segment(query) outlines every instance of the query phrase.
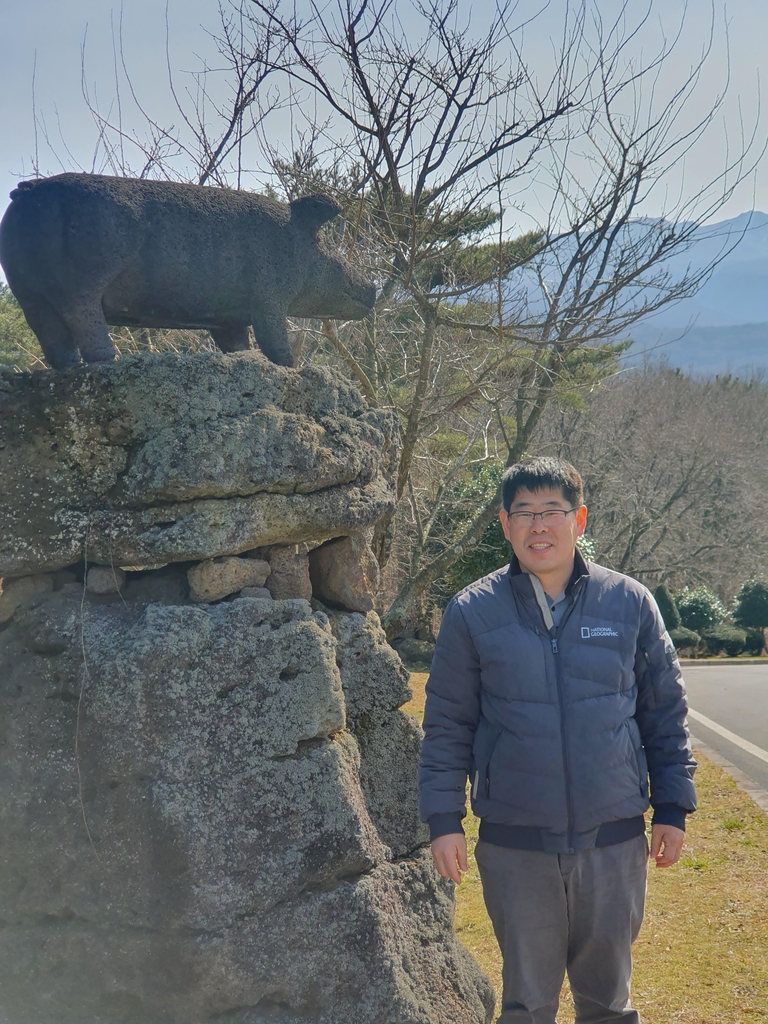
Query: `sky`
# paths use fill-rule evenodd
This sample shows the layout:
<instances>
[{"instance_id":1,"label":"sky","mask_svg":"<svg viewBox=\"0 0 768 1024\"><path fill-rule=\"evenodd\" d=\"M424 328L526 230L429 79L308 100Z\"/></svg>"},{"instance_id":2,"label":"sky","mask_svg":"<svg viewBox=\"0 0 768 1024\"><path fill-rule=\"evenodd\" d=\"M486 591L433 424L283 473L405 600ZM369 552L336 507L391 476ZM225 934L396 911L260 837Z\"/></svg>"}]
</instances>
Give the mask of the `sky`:
<instances>
[{"instance_id":1,"label":"sky","mask_svg":"<svg viewBox=\"0 0 768 1024\"><path fill-rule=\"evenodd\" d=\"M140 103L161 121L178 120L169 92L166 53L166 8L163 0L126 0L122 8L105 0L26 0L22 5L0 0L0 197L4 197L18 180L33 176L36 155L41 172L47 174L68 170L91 170L98 132L82 96L83 81L102 109L115 115L115 39L122 17L122 50ZM692 113L705 110L726 79L730 49L730 86L721 117L686 164L685 177L669 181L670 192L694 190L739 144L740 124L750 126L758 115L761 65L765 60L765 40L768 36L768 5L762 0L730 0L728 6L715 5L716 30L713 49ZM216 58L208 31L215 31L219 23L218 0L168 0L168 58L179 90L194 87L190 73ZM675 59L658 85L661 93L672 88L676 73L683 74L707 40L711 11L708 0L691 0ZM531 63L546 66L564 0L520 0L520 14L546 4L546 10L525 32L524 54ZM768 211L768 175L763 162L755 176L741 185L716 218L732 217L753 207ZM651 51L653 30L660 18L669 33L684 4L682 0L665 0L657 3L645 39L638 41L638 57ZM141 125L124 81L121 89L123 126L128 133ZM491 0L476 0L471 7L471 28L481 31L495 7ZM616 12L620 0L596 0L597 8L606 19ZM406 0L394 0L407 30L410 6ZM757 135L763 140L768 132L768 110ZM642 9L644 0L630 0L630 8ZM283 126L275 121L273 129L279 142ZM659 206L644 211L656 216Z\"/></svg>"}]
</instances>

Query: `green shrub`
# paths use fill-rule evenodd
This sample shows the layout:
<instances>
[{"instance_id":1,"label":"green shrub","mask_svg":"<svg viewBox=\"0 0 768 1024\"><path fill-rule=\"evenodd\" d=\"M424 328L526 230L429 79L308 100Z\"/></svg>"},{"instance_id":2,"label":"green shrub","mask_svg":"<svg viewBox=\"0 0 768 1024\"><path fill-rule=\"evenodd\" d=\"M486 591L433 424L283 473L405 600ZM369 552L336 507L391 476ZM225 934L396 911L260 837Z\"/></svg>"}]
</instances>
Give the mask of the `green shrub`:
<instances>
[{"instance_id":1,"label":"green shrub","mask_svg":"<svg viewBox=\"0 0 768 1024\"><path fill-rule=\"evenodd\" d=\"M722 623L704 630L701 635L708 653L713 654L725 653L728 657L736 657L744 651L746 644L747 636L746 631L737 627Z\"/></svg>"},{"instance_id":2,"label":"green shrub","mask_svg":"<svg viewBox=\"0 0 768 1024\"><path fill-rule=\"evenodd\" d=\"M577 538L576 545L582 556L587 561L595 561L596 557L596 546L594 540L585 534Z\"/></svg>"},{"instance_id":3,"label":"green shrub","mask_svg":"<svg viewBox=\"0 0 768 1024\"><path fill-rule=\"evenodd\" d=\"M714 592L707 587L701 586L694 589L685 589L676 596L675 602L679 611L682 626L689 630L699 631L717 625L725 619L727 612L725 607Z\"/></svg>"},{"instance_id":4,"label":"green shrub","mask_svg":"<svg viewBox=\"0 0 768 1024\"><path fill-rule=\"evenodd\" d=\"M748 636L747 649L750 654L760 655L768 642L768 582L760 577L754 577L744 583L736 596L734 603L733 617L738 625L746 628Z\"/></svg>"},{"instance_id":5,"label":"green shrub","mask_svg":"<svg viewBox=\"0 0 768 1024\"><path fill-rule=\"evenodd\" d=\"M671 640L677 650L688 648L695 650L699 647L701 640L700 635L696 632L681 626L670 631L669 634Z\"/></svg>"},{"instance_id":6,"label":"green shrub","mask_svg":"<svg viewBox=\"0 0 768 1024\"><path fill-rule=\"evenodd\" d=\"M756 657L761 655L765 645L763 629L748 628L745 632L746 636L745 647L745 653L751 656Z\"/></svg>"},{"instance_id":7,"label":"green shrub","mask_svg":"<svg viewBox=\"0 0 768 1024\"><path fill-rule=\"evenodd\" d=\"M758 578L753 578L744 583L735 598L733 616L735 621L741 626L748 628L765 629L768 625L768 585L765 581Z\"/></svg>"},{"instance_id":8,"label":"green shrub","mask_svg":"<svg viewBox=\"0 0 768 1024\"><path fill-rule=\"evenodd\" d=\"M672 595L666 585L662 583L658 586L654 592L654 596L668 632L677 629L681 626L681 617L673 598Z\"/></svg>"}]
</instances>

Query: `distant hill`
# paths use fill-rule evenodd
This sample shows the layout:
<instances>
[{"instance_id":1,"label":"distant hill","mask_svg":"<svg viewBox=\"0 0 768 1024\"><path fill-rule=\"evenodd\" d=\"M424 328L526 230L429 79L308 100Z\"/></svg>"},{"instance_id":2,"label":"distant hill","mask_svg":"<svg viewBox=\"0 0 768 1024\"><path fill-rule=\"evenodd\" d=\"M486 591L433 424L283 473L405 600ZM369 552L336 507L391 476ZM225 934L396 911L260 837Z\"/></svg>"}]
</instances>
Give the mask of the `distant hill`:
<instances>
[{"instance_id":1,"label":"distant hill","mask_svg":"<svg viewBox=\"0 0 768 1024\"><path fill-rule=\"evenodd\" d=\"M762 371L768 375L768 322L762 323L693 327L681 337L679 331L672 329L664 330L646 326L638 327L634 333L635 341L625 360L627 365L635 365L648 358L652 360L661 359L685 371L710 376L729 373L735 376L743 376Z\"/></svg>"},{"instance_id":2,"label":"distant hill","mask_svg":"<svg viewBox=\"0 0 768 1024\"><path fill-rule=\"evenodd\" d=\"M669 266L673 273L684 274L688 265L703 265L721 252L726 252L710 279L694 297L664 309L636 327L632 333L635 341L627 361L632 365L649 355L663 357L672 365L709 375L721 373L741 374L758 369L768 372L768 214L755 212L700 229L700 240L690 250L670 260Z\"/></svg>"},{"instance_id":3,"label":"distant hill","mask_svg":"<svg viewBox=\"0 0 768 1024\"><path fill-rule=\"evenodd\" d=\"M658 328L681 327L695 320L698 327L764 323L768 321L768 215L757 211L751 214L743 214L733 219L704 227L697 232L698 239L692 247L670 259L667 265L674 274L683 274L689 265L702 266L721 255L722 259L710 279L694 297L665 308L647 322Z\"/></svg>"}]
</instances>

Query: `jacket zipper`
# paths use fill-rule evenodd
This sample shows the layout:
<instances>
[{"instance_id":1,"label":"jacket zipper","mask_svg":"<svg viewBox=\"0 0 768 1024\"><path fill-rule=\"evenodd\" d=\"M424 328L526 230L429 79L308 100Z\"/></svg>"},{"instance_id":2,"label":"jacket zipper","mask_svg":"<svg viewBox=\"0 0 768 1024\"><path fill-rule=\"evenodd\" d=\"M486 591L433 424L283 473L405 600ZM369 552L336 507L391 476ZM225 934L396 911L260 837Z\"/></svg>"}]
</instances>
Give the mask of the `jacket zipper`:
<instances>
[{"instance_id":1,"label":"jacket zipper","mask_svg":"<svg viewBox=\"0 0 768 1024\"><path fill-rule=\"evenodd\" d=\"M558 639L563 627L572 613L579 595L574 593L573 598L560 623L559 627L555 627L555 636L550 634L551 647L554 658L556 684L560 706L560 717L561 739L565 778L565 791L568 821L567 842L568 846L567 853L573 853L574 821L573 803L570 782L570 763L565 725L564 702L560 665Z\"/></svg>"},{"instance_id":2,"label":"jacket zipper","mask_svg":"<svg viewBox=\"0 0 768 1024\"><path fill-rule=\"evenodd\" d=\"M555 635L551 640L551 646L554 657L556 683L560 705L560 717L561 739L564 766L565 782L565 790L568 820L567 842L568 846L567 852L572 854L573 850L574 818L572 796L570 784L570 765L565 727L564 698L562 687L558 642Z\"/></svg>"}]
</instances>

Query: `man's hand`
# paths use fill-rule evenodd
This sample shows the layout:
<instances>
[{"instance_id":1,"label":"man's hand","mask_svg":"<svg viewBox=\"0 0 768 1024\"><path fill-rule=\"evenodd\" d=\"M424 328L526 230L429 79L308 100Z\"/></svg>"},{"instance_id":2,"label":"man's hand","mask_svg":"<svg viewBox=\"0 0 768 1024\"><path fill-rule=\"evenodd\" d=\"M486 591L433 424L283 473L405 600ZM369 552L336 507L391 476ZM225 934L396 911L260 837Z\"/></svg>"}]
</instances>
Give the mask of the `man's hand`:
<instances>
[{"instance_id":1,"label":"man's hand","mask_svg":"<svg viewBox=\"0 0 768 1024\"><path fill-rule=\"evenodd\" d=\"M461 872L467 871L467 847L464 833L442 835L431 842L432 855L436 869L441 876L452 880L459 885L461 881Z\"/></svg>"},{"instance_id":2,"label":"man's hand","mask_svg":"<svg viewBox=\"0 0 768 1024\"><path fill-rule=\"evenodd\" d=\"M652 826L652 838L650 852L650 857L654 859L658 868L665 868L673 865L680 859L686 832L671 825L657 824Z\"/></svg>"}]
</instances>

